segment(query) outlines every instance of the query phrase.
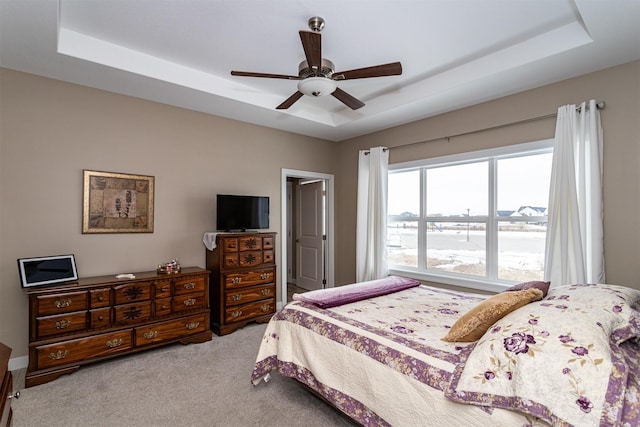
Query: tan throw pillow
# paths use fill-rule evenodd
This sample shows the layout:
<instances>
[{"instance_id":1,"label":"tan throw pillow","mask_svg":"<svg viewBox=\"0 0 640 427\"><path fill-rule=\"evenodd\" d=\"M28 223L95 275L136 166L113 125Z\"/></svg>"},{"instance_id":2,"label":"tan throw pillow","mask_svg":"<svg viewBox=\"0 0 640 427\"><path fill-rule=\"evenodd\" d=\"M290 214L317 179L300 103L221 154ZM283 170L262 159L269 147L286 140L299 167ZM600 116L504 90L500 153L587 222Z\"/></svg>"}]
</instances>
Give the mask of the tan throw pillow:
<instances>
[{"instance_id":1,"label":"tan throw pillow","mask_svg":"<svg viewBox=\"0 0 640 427\"><path fill-rule=\"evenodd\" d=\"M542 299L543 293L540 289L534 288L524 290L501 293L488 298L474 307L457 320L443 340L453 342L468 342L475 341L481 338L488 329L496 322L509 313L531 302Z\"/></svg>"}]
</instances>

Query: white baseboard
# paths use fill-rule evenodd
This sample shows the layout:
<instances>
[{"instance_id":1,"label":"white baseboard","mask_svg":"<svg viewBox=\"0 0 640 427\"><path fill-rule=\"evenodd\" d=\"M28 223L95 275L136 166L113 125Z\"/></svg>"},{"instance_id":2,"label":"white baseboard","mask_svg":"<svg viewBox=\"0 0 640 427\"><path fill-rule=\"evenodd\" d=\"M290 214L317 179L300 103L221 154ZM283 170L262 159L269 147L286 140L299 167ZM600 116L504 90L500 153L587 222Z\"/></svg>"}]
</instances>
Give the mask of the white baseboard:
<instances>
[{"instance_id":1,"label":"white baseboard","mask_svg":"<svg viewBox=\"0 0 640 427\"><path fill-rule=\"evenodd\" d=\"M27 368L28 364L28 356L21 356L23 357L18 357L12 358L9 360L8 369L11 371Z\"/></svg>"}]
</instances>

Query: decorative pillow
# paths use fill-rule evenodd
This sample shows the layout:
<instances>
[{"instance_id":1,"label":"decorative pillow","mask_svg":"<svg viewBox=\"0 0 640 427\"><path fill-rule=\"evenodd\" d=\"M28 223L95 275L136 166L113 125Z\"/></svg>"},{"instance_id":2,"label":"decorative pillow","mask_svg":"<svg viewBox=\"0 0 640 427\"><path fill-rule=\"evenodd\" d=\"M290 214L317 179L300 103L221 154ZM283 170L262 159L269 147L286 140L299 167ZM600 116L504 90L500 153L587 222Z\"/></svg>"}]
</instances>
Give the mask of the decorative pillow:
<instances>
[{"instance_id":1,"label":"decorative pillow","mask_svg":"<svg viewBox=\"0 0 640 427\"><path fill-rule=\"evenodd\" d=\"M625 341L632 338L640 338L640 290L617 285L603 284L575 284L551 288L547 297L541 304L545 306L551 306L566 310L580 310L585 312L608 332L616 344L620 344Z\"/></svg>"},{"instance_id":2,"label":"decorative pillow","mask_svg":"<svg viewBox=\"0 0 640 427\"><path fill-rule=\"evenodd\" d=\"M539 300L543 298L543 293L540 289L534 288L530 289L501 293L488 298L470 310L457 320L443 340L453 342L468 342L475 341L481 338L492 325L506 315L531 302Z\"/></svg>"},{"instance_id":3,"label":"decorative pillow","mask_svg":"<svg viewBox=\"0 0 640 427\"><path fill-rule=\"evenodd\" d=\"M504 292L523 290L534 288L540 289L543 293L543 298L547 296L550 286L550 282L538 281L531 281L527 282L524 282L513 286L505 290Z\"/></svg>"}]
</instances>

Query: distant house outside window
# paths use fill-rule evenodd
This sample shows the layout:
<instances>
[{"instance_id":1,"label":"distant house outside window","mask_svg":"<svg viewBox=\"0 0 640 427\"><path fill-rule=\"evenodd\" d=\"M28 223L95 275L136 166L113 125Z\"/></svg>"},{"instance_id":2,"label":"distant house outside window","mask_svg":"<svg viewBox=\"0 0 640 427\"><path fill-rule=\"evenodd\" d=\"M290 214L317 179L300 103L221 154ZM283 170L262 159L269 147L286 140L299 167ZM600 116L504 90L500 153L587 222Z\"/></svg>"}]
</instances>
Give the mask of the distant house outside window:
<instances>
[{"instance_id":1,"label":"distant house outside window","mask_svg":"<svg viewBox=\"0 0 640 427\"><path fill-rule=\"evenodd\" d=\"M553 139L493 149L390 165L389 184L387 257L391 273L408 275L429 281L480 289L497 291L518 282L543 279L547 213L553 144Z\"/></svg>"}]
</instances>

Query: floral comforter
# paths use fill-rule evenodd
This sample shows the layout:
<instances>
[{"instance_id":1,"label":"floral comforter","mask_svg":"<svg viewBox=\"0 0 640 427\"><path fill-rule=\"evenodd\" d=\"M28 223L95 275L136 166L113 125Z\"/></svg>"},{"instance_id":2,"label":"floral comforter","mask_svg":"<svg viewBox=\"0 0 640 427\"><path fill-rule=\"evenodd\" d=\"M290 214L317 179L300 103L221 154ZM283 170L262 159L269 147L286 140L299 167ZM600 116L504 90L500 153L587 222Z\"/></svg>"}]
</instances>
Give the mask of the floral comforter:
<instances>
[{"instance_id":1,"label":"floral comforter","mask_svg":"<svg viewBox=\"0 0 640 427\"><path fill-rule=\"evenodd\" d=\"M275 315L267 326L252 375L253 384L257 384L273 370L304 383L362 425L391 425L540 426L548 424L566 426L640 426L640 291L609 285L575 285L552 289L546 298L518 309L499 320L477 343L449 343L441 340L455 320L486 297L422 286L325 310L306 302L293 302Z\"/></svg>"},{"instance_id":2,"label":"floral comforter","mask_svg":"<svg viewBox=\"0 0 640 427\"><path fill-rule=\"evenodd\" d=\"M447 342L440 340L459 316L484 299L485 296L460 293L422 286L391 294L327 309L323 309L305 302L293 302L286 306L272 318L264 334L252 377L253 384L257 384L273 370L304 383L362 425L433 426L442 425L497 426L548 425L534 417L502 409L485 408L457 403L444 397L444 392L452 379L456 366L466 360L468 351L474 345Z\"/></svg>"}]
</instances>

